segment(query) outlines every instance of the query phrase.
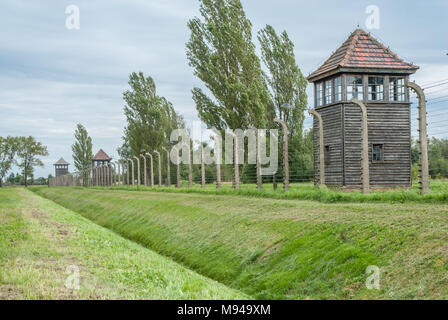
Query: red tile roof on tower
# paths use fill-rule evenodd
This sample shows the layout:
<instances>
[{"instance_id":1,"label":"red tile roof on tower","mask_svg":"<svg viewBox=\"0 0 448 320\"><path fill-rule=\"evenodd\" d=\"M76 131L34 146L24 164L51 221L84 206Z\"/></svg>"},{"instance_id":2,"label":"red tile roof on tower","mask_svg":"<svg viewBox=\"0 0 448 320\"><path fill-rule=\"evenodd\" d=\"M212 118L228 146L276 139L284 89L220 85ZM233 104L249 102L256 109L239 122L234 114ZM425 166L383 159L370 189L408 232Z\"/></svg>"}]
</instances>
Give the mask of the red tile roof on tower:
<instances>
[{"instance_id":1,"label":"red tile roof on tower","mask_svg":"<svg viewBox=\"0 0 448 320\"><path fill-rule=\"evenodd\" d=\"M97 153L92 160L95 161L110 161L111 159L101 148Z\"/></svg>"},{"instance_id":2,"label":"red tile roof on tower","mask_svg":"<svg viewBox=\"0 0 448 320\"><path fill-rule=\"evenodd\" d=\"M313 72L307 77L308 81L313 81L325 77L327 73L330 75L335 72L340 68L364 68L387 69L403 70L407 73L412 73L420 67L406 62L400 58L388 48L378 41L369 33L361 29L357 29L347 39L317 70Z\"/></svg>"}]
</instances>

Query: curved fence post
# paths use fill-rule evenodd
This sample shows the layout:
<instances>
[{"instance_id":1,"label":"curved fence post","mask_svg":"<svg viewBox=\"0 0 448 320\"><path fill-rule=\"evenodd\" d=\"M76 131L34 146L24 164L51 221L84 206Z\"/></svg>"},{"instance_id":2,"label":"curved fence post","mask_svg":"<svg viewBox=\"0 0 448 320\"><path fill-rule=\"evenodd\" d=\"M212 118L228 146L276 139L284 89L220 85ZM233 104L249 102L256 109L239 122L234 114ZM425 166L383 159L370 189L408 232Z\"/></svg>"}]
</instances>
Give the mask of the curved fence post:
<instances>
[{"instance_id":1,"label":"curved fence post","mask_svg":"<svg viewBox=\"0 0 448 320\"><path fill-rule=\"evenodd\" d=\"M216 188L219 189L222 187L221 176L221 157L222 147L220 143L220 139L215 137L216 136L210 136L211 139L215 141L215 154L216 174Z\"/></svg>"},{"instance_id":2,"label":"curved fence post","mask_svg":"<svg viewBox=\"0 0 448 320\"><path fill-rule=\"evenodd\" d=\"M233 149L234 155L234 159L233 157L234 163L234 175L233 188L235 189L239 189L240 187L239 167L238 150L238 140L237 136L233 132L229 131L226 132L233 138L234 142L234 151Z\"/></svg>"},{"instance_id":3,"label":"curved fence post","mask_svg":"<svg viewBox=\"0 0 448 320\"><path fill-rule=\"evenodd\" d=\"M180 188L182 187L182 183L180 171L181 167L180 169L181 164L179 154L179 150L177 147L173 147L173 149L171 149L176 151L176 188Z\"/></svg>"},{"instance_id":4,"label":"curved fence post","mask_svg":"<svg viewBox=\"0 0 448 320\"><path fill-rule=\"evenodd\" d=\"M200 142L201 154L201 188L204 189L206 185L205 174L205 162L204 147L202 143L203 142Z\"/></svg>"},{"instance_id":5,"label":"curved fence post","mask_svg":"<svg viewBox=\"0 0 448 320\"><path fill-rule=\"evenodd\" d=\"M116 164L114 162L112 162L110 163L112 167L111 170L111 185L112 187L115 183L116 166Z\"/></svg>"},{"instance_id":6,"label":"curved fence post","mask_svg":"<svg viewBox=\"0 0 448 320\"><path fill-rule=\"evenodd\" d=\"M167 157L167 173L166 186L169 187L171 186L171 182L170 169L170 155L168 150L164 147L162 147L162 151L163 149L166 153Z\"/></svg>"},{"instance_id":7,"label":"curved fence post","mask_svg":"<svg viewBox=\"0 0 448 320\"><path fill-rule=\"evenodd\" d=\"M187 146L188 158L187 156L188 162L188 187L191 188L192 188L192 163L191 148L190 141L189 139Z\"/></svg>"},{"instance_id":8,"label":"curved fence post","mask_svg":"<svg viewBox=\"0 0 448 320\"><path fill-rule=\"evenodd\" d=\"M140 161L139 157L135 156L133 157L137 162L137 185L140 185L141 184L140 171Z\"/></svg>"},{"instance_id":9,"label":"curved fence post","mask_svg":"<svg viewBox=\"0 0 448 320\"><path fill-rule=\"evenodd\" d=\"M130 167L129 163L130 161L129 159L125 159L126 161L126 178L127 186L130 186Z\"/></svg>"},{"instance_id":10,"label":"curved fence post","mask_svg":"<svg viewBox=\"0 0 448 320\"><path fill-rule=\"evenodd\" d=\"M427 131L427 127L426 100L424 92L422 88L418 85L412 82L407 82L406 85L410 88L417 94L419 101L419 107L418 105L419 113L419 150L420 154L419 161L420 171L419 178L420 190L422 194L426 194L430 191L429 176L428 144Z\"/></svg>"},{"instance_id":11,"label":"curved fence post","mask_svg":"<svg viewBox=\"0 0 448 320\"><path fill-rule=\"evenodd\" d=\"M289 171L288 150L288 134L289 134L286 122L280 119L275 118L274 121L281 124L283 133L283 188L286 192L289 188Z\"/></svg>"},{"instance_id":12,"label":"curved fence post","mask_svg":"<svg viewBox=\"0 0 448 320\"><path fill-rule=\"evenodd\" d=\"M143 169L143 177L144 183L143 183L146 188L147 184L147 171L146 158L144 154L140 154L140 157L143 158L143 164L144 162Z\"/></svg>"},{"instance_id":13,"label":"curved fence post","mask_svg":"<svg viewBox=\"0 0 448 320\"><path fill-rule=\"evenodd\" d=\"M318 125L319 131L318 129L319 139L319 185L325 185L325 165L324 146L323 127L323 123L322 116L316 111L312 109L309 109L308 111L310 115L314 116L318 121Z\"/></svg>"},{"instance_id":14,"label":"curved fence post","mask_svg":"<svg viewBox=\"0 0 448 320\"><path fill-rule=\"evenodd\" d=\"M154 187L154 179L153 162L153 158L152 153L151 155L149 152L145 154L148 155L148 156L150 160L150 187Z\"/></svg>"},{"instance_id":15,"label":"curved fence post","mask_svg":"<svg viewBox=\"0 0 448 320\"><path fill-rule=\"evenodd\" d=\"M121 179L121 167L120 169L121 163L120 165L120 160L118 160L116 161L117 167L117 185L120 185Z\"/></svg>"},{"instance_id":16,"label":"curved fence post","mask_svg":"<svg viewBox=\"0 0 448 320\"><path fill-rule=\"evenodd\" d=\"M158 158L158 187L160 188L162 185L162 179L161 162L161 156L160 152L159 152L156 150L154 150L154 153L157 154Z\"/></svg>"},{"instance_id":17,"label":"curved fence post","mask_svg":"<svg viewBox=\"0 0 448 320\"><path fill-rule=\"evenodd\" d=\"M134 167L134 163L132 158L129 158L129 160L131 164L131 180L133 181L131 181L133 188L135 185L135 178Z\"/></svg>"},{"instance_id":18,"label":"curved fence post","mask_svg":"<svg viewBox=\"0 0 448 320\"><path fill-rule=\"evenodd\" d=\"M368 116L367 109L364 103L355 98L351 98L351 102L359 106L361 110L362 114L362 158L361 162L362 170L362 193L370 193L370 174L369 163L368 140Z\"/></svg>"}]
</instances>

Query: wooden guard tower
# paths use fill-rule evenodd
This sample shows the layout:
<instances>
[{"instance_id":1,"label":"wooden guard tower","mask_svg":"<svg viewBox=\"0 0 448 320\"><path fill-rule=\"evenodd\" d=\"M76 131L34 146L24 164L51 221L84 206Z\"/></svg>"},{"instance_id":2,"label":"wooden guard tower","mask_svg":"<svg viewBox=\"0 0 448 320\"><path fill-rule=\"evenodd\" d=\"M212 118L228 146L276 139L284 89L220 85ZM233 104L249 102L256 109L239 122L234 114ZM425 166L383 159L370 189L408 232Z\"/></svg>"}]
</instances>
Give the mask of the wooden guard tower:
<instances>
[{"instance_id":1,"label":"wooden guard tower","mask_svg":"<svg viewBox=\"0 0 448 320\"><path fill-rule=\"evenodd\" d=\"M57 177L65 175L69 173L69 172L68 168L70 164L67 162L61 157L55 164L54 162L55 172L55 177Z\"/></svg>"},{"instance_id":2,"label":"wooden guard tower","mask_svg":"<svg viewBox=\"0 0 448 320\"><path fill-rule=\"evenodd\" d=\"M353 97L364 103L367 110L370 188L411 187L411 135L409 91L406 87L409 75L414 73L419 67L404 61L368 33L361 29L357 29L348 38L319 68L308 76L308 81L314 83L315 110L322 115L323 125L325 172L325 181L327 185L339 186L352 189L359 189L362 185L362 169L361 165L362 149L362 113L359 105L350 102ZM315 184L319 182L319 154L318 121L314 119Z\"/></svg>"},{"instance_id":3,"label":"wooden guard tower","mask_svg":"<svg viewBox=\"0 0 448 320\"><path fill-rule=\"evenodd\" d=\"M109 163L112 159L102 150L104 149L100 149L96 154L92 160L92 167L105 165Z\"/></svg>"}]
</instances>

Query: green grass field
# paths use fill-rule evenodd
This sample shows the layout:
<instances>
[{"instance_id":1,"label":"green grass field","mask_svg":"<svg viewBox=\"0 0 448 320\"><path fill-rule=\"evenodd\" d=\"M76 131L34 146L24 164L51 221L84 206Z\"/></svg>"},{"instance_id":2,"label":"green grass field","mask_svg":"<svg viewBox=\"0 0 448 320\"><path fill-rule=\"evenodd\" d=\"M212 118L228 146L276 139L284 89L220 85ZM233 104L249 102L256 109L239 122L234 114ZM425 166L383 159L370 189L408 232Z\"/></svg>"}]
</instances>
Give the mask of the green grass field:
<instances>
[{"instance_id":1,"label":"green grass field","mask_svg":"<svg viewBox=\"0 0 448 320\"><path fill-rule=\"evenodd\" d=\"M57 187L53 188L32 188L38 194L48 198L121 235L174 260L204 275L256 298L283 299L448 299L448 205L441 201L418 200L402 203L398 200L374 200L379 202L355 202L361 195L348 194L348 198L334 203L304 200L286 200L265 198L255 195L248 197L231 194L231 190L225 195L217 195L213 189L201 190L178 190L172 189L168 192L157 192ZM370 264L380 267L380 290L370 290L365 287L366 269ZM444 194L439 190L434 194Z\"/></svg>"},{"instance_id":2,"label":"green grass field","mask_svg":"<svg viewBox=\"0 0 448 320\"><path fill-rule=\"evenodd\" d=\"M248 197L258 197L278 199L312 200L326 203L355 202L399 202L448 203L448 182L441 180L433 180L431 183L431 193L424 195L419 194L417 181L413 184L413 188L409 189L395 189L384 191L377 191L373 190L370 194L363 194L359 191L348 192L335 189L321 188L316 188L313 183L292 183L287 193L282 190L282 184L278 184L278 190L273 190L272 184L264 184L263 189L257 190L255 184L242 184L240 189L236 190L232 188L231 184L224 184L221 189L216 189L216 185L208 184L202 190L200 184L194 184L192 188L188 188L186 182L183 183L183 188L151 187L137 186L133 187L129 186L95 187L101 189L107 188L113 190L144 191L160 192L183 193L196 193L212 195L240 195Z\"/></svg>"},{"instance_id":3,"label":"green grass field","mask_svg":"<svg viewBox=\"0 0 448 320\"><path fill-rule=\"evenodd\" d=\"M225 299L248 299L246 295L200 275L158 254L97 225L77 214L22 188L0 188L0 299ZM79 290L66 288L65 284L67 279L72 273L66 274L67 267L73 265L79 269L80 283Z\"/></svg>"}]
</instances>

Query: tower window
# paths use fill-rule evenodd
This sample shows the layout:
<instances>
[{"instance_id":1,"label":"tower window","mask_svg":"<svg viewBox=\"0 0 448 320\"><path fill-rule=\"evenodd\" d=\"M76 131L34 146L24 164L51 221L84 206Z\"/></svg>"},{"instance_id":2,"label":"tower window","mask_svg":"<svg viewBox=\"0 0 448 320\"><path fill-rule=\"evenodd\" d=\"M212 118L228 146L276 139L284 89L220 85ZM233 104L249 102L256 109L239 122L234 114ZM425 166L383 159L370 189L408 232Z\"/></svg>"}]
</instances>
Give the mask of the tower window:
<instances>
[{"instance_id":1,"label":"tower window","mask_svg":"<svg viewBox=\"0 0 448 320\"><path fill-rule=\"evenodd\" d=\"M331 160L330 157L330 146L328 145L327 144L324 148L324 155L325 165L330 165Z\"/></svg>"},{"instance_id":2,"label":"tower window","mask_svg":"<svg viewBox=\"0 0 448 320\"><path fill-rule=\"evenodd\" d=\"M383 161L384 159L384 153L383 148L384 150L384 145L382 144L373 144L372 147L372 161L374 162Z\"/></svg>"},{"instance_id":3,"label":"tower window","mask_svg":"<svg viewBox=\"0 0 448 320\"><path fill-rule=\"evenodd\" d=\"M347 99L350 100L353 98L360 99L358 100L363 100L363 80L361 76L348 76L347 79Z\"/></svg>"},{"instance_id":4,"label":"tower window","mask_svg":"<svg viewBox=\"0 0 448 320\"><path fill-rule=\"evenodd\" d=\"M329 81L325 81L325 104L329 104L332 103L332 82L330 79Z\"/></svg>"},{"instance_id":5,"label":"tower window","mask_svg":"<svg viewBox=\"0 0 448 320\"><path fill-rule=\"evenodd\" d=\"M389 100L392 101L404 101L405 99L405 91L404 78L393 77L389 77Z\"/></svg>"},{"instance_id":6,"label":"tower window","mask_svg":"<svg viewBox=\"0 0 448 320\"><path fill-rule=\"evenodd\" d=\"M342 99L342 82L341 77L338 77L334 79L334 101L337 102L341 101Z\"/></svg>"},{"instance_id":7,"label":"tower window","mask_svg":"<svg viewBox=\"0 0 448 320\"><path fill-rule=\"evenodd\" d=\"M322 83L317 83L316 86L316 105L317 107L322 106Z\"/></svg>"},{"instance_id":8,"label":"tower window","mask_svg":"<svg viewBox=\"0 0 448 320\"><path fill-rule=\"evenodd\" d=\"M384 82L384 78L382 77L369 77L368 80L368 100L374 101L378 101L383 100Z\"/></svg>"}]
</instances>

